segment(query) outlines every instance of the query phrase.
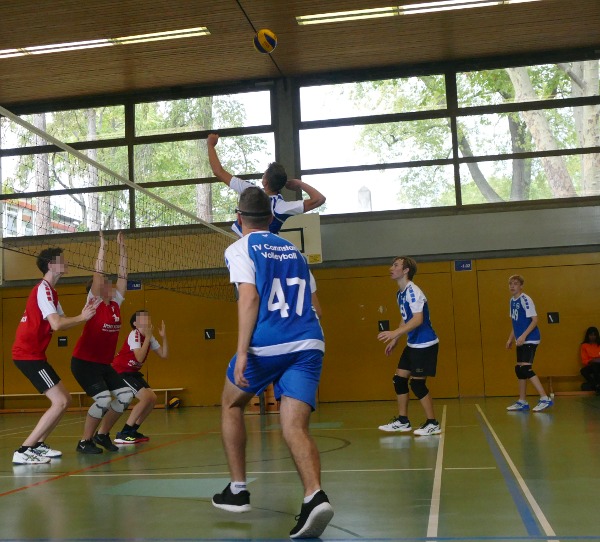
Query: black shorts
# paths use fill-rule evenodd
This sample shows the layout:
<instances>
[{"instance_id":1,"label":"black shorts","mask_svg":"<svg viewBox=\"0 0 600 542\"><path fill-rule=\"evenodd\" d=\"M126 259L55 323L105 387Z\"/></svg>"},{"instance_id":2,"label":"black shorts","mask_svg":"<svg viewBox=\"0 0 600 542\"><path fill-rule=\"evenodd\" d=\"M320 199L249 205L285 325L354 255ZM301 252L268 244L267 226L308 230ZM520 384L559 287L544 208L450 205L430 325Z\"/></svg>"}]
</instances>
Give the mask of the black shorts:
<instances>
[{"instance_id":1,"label":"black shorts","mask_svg":"<svg viewBox=\"0 0 600 542\"><path fill-rule=\"evenodd\" d=\"M536 351L538 344L525 344L516 347L516 355L517 363L526 363L531 364L533 363Z\"/></svg>"},{"instance_id":2,"label":"black shorts","mask_svg":"<svg viewBox=\"0 0 600 542\"><path fill-rule=\"evenodd\" d=\"M119 375L125 382L128 386L134 390L136 395L141 389L146 388L150 388L150 386L143 377L142 373L138 372L131 373L120 373Z\"/></svg>"},{"instance_id":3,"label":"black shorts","mask_svg":"<svg viewBox=\"0 0 600 542\"><path fill-rule=\"evenodd\" d=\"M439 342L430 346L423 348L417 348L406 346L400 358L398 365L398 369L410 371L412 377L434 377L436 373L437 362L437 358L439 347Z\"/></svg>"},{"instance_id":4,"label":"black shorts","mask_svg":"<svg viewBox=\"0 0 600 542\"><path fill-rule=\"evenodd\" d=\"M128 387L122 377L109 365L91 362L74 357L72 357L71 364L71 371L76 380L88 396L92 397L104 391L113 391L121 388Z\"/></svg>"},{"instance_id":5,"label":"black shorts","mask_svg":"<svg viewBox=\"0 0 600 542\"><path fill-rule=\"evenodd\" d=\"M35 360L31 361L17 360L12 360L16 366L30 381L39 392L43 394L60 382L60 378L56 372L46 360Z\"/></svg>"}]
</instances>

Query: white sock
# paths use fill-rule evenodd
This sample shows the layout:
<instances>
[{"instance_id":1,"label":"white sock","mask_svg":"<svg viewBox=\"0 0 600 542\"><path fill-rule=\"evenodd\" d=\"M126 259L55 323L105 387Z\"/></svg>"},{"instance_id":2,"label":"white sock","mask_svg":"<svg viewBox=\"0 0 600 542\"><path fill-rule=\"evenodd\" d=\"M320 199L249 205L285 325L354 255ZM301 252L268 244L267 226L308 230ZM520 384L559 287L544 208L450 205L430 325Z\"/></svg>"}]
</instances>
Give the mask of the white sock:
<instances>
[{"instance_id":1,"label":"white sock","mask_svg":"<svg viewBox=\"0 0 600 542\"><path fill-rule=\"evenodd\" d=\"M230 485L231 492L234 494L238 494L243 491L247 491L247 487L246 482L231 482Z\"/></svg>"},{"instance_id":2,"label":"white sock","mask_svg":"<svg viewBox=\"0 0 600 542\"><path fill-rule=\"evenodd\" d=\"M524 404L527 404L527 401L522 399L520 399L519 398L518 403Z\"/></svg>"},{"instance_id":3,"label":"white sock","mask_svg":"<svg viewBox=\"0 0 600 542\"><path fill-rule=\"evenodd\" d=\"M540 401L548 401L549 399L549 397L547 396L541 396L540 399Z\"/></svg>"},{"instance_id":4,"label":"white sock","mask_svg":"<svg viewBox=\"0 0 600 542\"><path fill-rule=\"evenodd\" d=\"M320 491L320 488L317 490L312 494L306 497L304 497L303 502L303 503L307 503L311 501L314 496Z\"/></svg>"}]
</instances>

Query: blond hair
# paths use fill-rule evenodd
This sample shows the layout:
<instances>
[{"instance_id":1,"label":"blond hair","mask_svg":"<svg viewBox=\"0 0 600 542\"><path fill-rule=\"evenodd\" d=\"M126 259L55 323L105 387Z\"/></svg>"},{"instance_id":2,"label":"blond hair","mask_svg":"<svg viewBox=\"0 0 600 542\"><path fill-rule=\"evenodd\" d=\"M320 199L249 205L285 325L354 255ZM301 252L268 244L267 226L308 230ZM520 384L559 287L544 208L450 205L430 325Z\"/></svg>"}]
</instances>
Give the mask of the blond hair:
<instances>
[{"instance_id":1,"label":"blond hair","mask_svg":"<svg viewBox=\"0 0 600 542\"><path fill-rule=\"evenodd\" d=\"M519 282L521 286L523 286L525 281L524 282L524 278L520 275L517 274L510 276L508 280L509 284L514 280Z\"/></svg>"}]
</instances>

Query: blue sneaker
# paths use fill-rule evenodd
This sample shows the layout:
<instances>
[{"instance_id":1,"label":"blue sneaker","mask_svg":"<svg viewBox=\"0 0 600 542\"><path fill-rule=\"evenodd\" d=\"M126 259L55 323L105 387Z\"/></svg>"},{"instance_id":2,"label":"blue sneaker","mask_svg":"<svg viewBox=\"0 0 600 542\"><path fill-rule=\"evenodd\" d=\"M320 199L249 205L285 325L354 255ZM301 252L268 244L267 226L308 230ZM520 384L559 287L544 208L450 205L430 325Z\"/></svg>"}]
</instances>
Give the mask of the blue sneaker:
<instances>
[{"instance_id":1,"label":"blue sneaker","mask_svg":"<svg viewBox=\"0 0 600 542\"><path fill-rule=\"evenodd\" d=\"M530 408L529 404L525 401L520 401L520 400L507 407L508 412L509 411L528 411L531 409Z\"/></svg>"},{"instance_id":2,"label":"blue sneaker","mask_svg":"<svg viewBox=\"0 0 600 542\"><path fill-rule=\"evenodd\" d=\"M549 397L545 399L540 399L538 403L533 409L534 412L538 412L546 409L552 406L553 404L553 400Z\"/></svg>"}]
</instances>

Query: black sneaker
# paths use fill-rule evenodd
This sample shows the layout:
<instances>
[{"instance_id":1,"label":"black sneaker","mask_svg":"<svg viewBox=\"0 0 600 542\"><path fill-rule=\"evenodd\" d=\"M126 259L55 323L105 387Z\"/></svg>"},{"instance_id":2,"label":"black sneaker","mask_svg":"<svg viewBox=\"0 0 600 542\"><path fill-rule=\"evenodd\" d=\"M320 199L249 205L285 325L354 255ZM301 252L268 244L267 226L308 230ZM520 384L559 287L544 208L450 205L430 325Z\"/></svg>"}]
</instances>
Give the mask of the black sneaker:
<instances>
[{"instance_id":1,"label":"black sneaker","mask_svg":"<svg viewBox=\"0 0 600 542\"><path fill-rule=\"evenodd\" d=\"M105 448L106 450L111 451L117 451L120 449L115 445L114 445L111 439L109 434L102 434L96 433L93 438L94 442Z\"/></svg>"},{"instance_id":2,"label":"black sneaker","mask_svg":"<svg viewBox=\"0 0 600 542\"><path fill-rule=\"evenodd\" d=\"M76 451L83 454L102 454L102 449L96 445L92 439L87 440L79 441L76 448Z\"/></svg>"},{"instance_id":3,"label":"black sneaker","mask_svg":"<svg viewBox=\"0 0 600 542\"><path fill-rule=\"evenodd\" d=\"M319 490L309 503L302 503L301 511L299 515L294 518L298 521L296 525L290 532L290 538L294 539L299 538L318 538L323 532L332 518L334 514L333 510L324 491Z\"/></svg>"},{"instance_id":4,"label":"black sneaker","mask_svg":"<svg viewBox=\"0 0 600 542\"><path fill-rule=\"evenodd\" d=\"M133 434L136 440L136 443L146 442L150 440L150 437L147 436L137 431L134 431Z\"/></svg>"},{"instance_id":5,"label":"black sneaker","mask_svg":"<svg viewBox=\"0 0 600 542\"><path fill-rule=\"evenodd\" d=\"M242 491L237 494L233 494L230 488L230 484L228 484L222 493L213 495L212 504L216 507L230 512L239 513L248 512L251 510L250 499L250 493L247 491Z\"/></svg>"}]
</instances>

